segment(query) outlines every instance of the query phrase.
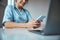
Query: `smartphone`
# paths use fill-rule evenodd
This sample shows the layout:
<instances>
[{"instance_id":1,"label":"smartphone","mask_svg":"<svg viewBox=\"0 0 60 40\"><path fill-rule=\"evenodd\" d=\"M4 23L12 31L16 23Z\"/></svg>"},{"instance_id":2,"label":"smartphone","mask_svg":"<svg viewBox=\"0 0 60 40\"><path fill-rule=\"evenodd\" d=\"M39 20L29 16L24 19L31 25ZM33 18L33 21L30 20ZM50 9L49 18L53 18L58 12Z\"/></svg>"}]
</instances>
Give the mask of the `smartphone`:
<instances>
[{"instance_id":1,"label":"smartphone","mask_svg":"<svg viewBox=\"0 0 60 40\"><path fill-rule=\"evenodd\" d=\"M46 16L40 15L42 16L39 16L36 20L36 21L40 21L44 19Z\"/></svg>"}]
</instances>

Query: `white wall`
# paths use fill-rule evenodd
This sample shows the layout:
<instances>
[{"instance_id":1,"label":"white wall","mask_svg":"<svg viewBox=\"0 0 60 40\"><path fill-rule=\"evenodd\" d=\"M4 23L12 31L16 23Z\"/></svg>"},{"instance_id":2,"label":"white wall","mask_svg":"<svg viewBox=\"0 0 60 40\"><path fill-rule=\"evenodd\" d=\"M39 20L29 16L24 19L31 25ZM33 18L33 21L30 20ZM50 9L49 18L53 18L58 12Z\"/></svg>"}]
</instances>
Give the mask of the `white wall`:
<instances>
[{"instance_id":1,"label":"white wall","mask_svg":"<svg viewBox=\"0 0 60 40\"><path fill-rule=\"evenodd\" d=\"M31 14L34 20L35 19L38 17L38 16L42 14L43 15L47 16L49 7L50 0L29 0L28 4L24 7L27 9L28 9ZM13 5L14 0L9 0L8 3L9 4L12 4ZM42 26L45 26L46 20L46 18L42 23L41 27ZM11 3L11 2L12 2L13 3Z\"/></svg>"},{"instance_id":2,"label":"white wall","mask_svg":"<svg viewBox=\"0 0 60 40\"><path fill-rule=\"evenodd\" d=\"M33 16L33 18L35 18L39 15L42 14L43 15L47 15L48 10L49 6L49 1L51 0L29 0L29 2L26 7L30 12Z\"/></svg>"}]
</instances>

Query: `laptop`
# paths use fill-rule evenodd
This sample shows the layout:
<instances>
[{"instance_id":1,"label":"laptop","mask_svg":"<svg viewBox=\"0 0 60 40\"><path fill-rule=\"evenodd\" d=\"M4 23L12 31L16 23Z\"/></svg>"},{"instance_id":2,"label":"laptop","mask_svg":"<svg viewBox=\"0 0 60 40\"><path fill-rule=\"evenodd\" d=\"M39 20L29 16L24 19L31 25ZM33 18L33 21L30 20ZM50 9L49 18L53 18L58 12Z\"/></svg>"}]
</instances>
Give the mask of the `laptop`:
<instances>
[{"instance_id":1,"label":"laptop","mask_svg":"<svg viewBox=\"0 0 60 40\"><path fill-rule=\"evenodd\" d=\"M44 29L42 30L36 30L32 29L34 30L29 30L29 31L37 34L50 35L60 35L60 0L51 0L50 3L50 5L48 14L46 24Z\"/></svg>"}]
</instances>

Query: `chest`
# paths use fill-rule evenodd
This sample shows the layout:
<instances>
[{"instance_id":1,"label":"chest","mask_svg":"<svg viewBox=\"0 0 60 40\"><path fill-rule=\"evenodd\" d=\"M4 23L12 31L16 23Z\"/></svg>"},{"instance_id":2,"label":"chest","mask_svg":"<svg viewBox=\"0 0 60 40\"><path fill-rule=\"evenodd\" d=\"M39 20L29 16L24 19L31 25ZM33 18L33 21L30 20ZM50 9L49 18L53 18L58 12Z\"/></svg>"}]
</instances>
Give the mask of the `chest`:
<instances>
[{"instance_id":1,"label":"chest","mask_svg":"<svg viewBox=\"0 0 60 40\"><path fill-rule=\"evenodd\" d=\"M13 18L14 22L27 22L28 19L27 18L28 16L26 12L24 11L21 12L14 10L13 14Z\"/></svg>"}]
</instances>

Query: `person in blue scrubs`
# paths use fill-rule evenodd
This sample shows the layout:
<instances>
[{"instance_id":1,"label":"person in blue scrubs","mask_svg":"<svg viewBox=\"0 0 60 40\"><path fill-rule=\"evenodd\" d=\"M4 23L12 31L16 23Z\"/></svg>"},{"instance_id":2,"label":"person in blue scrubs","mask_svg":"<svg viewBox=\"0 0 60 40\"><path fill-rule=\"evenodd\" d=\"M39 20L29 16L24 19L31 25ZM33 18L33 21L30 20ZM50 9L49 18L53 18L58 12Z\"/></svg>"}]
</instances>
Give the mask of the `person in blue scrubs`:
<instances>
[{"instance_id":1,"label":"person in blue scrubs","mask_svg":"<svg viewBox=\"0 0 60 40\"><path fill-rule=\"evenodd\" d=\"M5 10L3 20L2 25L6 28L36 28L40 26L41 24L41 22L33 20L32 19L31 15L30 15L29 11L23 8L26 3L28 3L28 0L15 0L15 5L7 5L7 6Z\"/></svg>"}]
</instances>

